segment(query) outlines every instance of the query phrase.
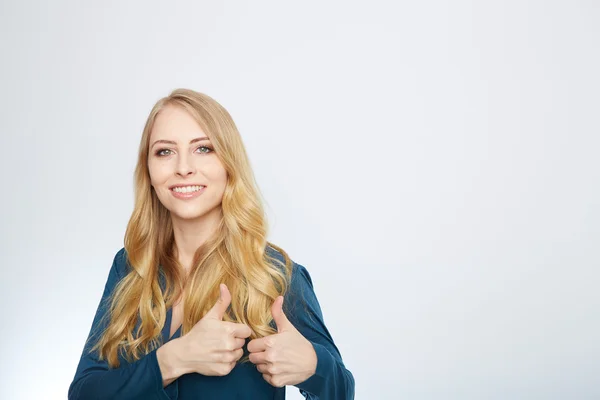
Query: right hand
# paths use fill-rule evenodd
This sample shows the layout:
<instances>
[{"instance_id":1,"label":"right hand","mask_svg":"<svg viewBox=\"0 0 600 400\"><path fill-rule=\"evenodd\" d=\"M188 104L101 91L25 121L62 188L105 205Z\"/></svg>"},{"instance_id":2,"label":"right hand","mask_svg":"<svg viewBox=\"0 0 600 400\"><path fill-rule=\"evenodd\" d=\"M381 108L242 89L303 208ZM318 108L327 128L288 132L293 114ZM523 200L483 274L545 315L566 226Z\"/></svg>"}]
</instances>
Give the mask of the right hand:
<instances>
[{"instance_id":1,"label":"right hand","mask_svg":"<svg viewBox=\"0 0 600 400\"><path fill-rule=\"evenodd\" d=\"M189 332L179 339L181 346L180 359L186 371L195 372L207 376L223 376L229 374L243 354L243 348L245 341L252 333L251 328L245 324L222 321L223 317L231 301L231 295L226 285L220 284L220 298L205 316L195 324Z\"/></svg>"}]
</instances>

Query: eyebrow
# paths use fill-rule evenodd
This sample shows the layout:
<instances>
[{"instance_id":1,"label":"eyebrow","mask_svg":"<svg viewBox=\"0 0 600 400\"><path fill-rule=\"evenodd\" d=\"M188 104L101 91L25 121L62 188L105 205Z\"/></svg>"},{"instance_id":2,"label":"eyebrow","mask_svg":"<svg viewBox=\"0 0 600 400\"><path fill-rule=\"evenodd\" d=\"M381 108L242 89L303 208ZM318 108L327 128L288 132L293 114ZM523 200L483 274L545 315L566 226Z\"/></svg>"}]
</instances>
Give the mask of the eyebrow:
<instances>
[{"instance_id":1,"label":"eyebrow","mask_svg":"<svg viewBox=\"0 0 600 400\"><path fill-rule=\"evenodd\" d=\"M155 145L159 143L170 144L174 145L178 144L174 141L166 140L162 140L162 139L154 142L150 147L151 148ZM209 138L207 137L201 137L193 139L188 143L191 144L205 140L209 140Z\"/></svg>"}]
</instances>

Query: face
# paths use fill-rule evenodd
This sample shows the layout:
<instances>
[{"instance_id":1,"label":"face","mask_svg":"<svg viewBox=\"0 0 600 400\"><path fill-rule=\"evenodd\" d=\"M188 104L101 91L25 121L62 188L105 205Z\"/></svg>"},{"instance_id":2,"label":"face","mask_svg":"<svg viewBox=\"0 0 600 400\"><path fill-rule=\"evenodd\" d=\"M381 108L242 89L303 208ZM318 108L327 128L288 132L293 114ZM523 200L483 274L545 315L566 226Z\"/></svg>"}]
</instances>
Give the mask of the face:
<instances>
[{"instance_id":1,"label":"face","mask_svg":"<svg viewBox=\"0 0 600 400\"><path fill-rule=\"evenodd\" d=\"M160 201L170 212L174 224L191 220L198 221L213 217L221 212L221 203L227 180L227 173L216 154L208 136L189 113L182 108L174 106L167 106L157 116L150 136L148 162L148 166L151 183Z\"/></svg>"}]
</instances>

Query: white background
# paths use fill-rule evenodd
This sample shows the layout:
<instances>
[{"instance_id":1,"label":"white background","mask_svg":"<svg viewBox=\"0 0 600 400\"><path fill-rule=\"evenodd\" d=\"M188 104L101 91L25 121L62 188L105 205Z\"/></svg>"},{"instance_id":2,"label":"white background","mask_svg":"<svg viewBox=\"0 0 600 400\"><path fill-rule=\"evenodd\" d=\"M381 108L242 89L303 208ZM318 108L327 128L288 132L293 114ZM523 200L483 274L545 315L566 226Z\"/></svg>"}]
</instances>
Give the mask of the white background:
<instances>
[{"instance_id":1,"label":"white background","mask_svg":"<svg viewBox=\"0 0 600 400\"><path fill-rule=\"evenodd\" d=\"M594 1L459 1L154 2L4 1L0 7L1 203L1 350L0 399L65 399L115 253L120 247L133 204L133 172L143 125L153 103L179 86L210 94L230 111L241 132L267 206L271 229L269 239L282 247L311 273L327 325L356 381L356 399L591 399L600 397L600 272L599 110L600 104L600 5ZM288 388L289 399L301 398L296 388Z\"/></svg>"}]
</instances>

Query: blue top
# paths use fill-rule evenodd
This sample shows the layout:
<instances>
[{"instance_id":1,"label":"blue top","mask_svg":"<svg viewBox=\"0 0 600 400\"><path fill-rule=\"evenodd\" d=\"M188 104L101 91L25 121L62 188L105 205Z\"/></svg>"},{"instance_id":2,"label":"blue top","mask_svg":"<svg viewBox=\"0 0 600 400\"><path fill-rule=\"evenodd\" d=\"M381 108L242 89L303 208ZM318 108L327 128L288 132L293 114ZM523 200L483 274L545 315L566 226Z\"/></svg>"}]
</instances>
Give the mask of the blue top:
<instances>
[{"instance_id":1,"label":"blue top","mask_svg":"<svg viewBox=\"0 0 600 400\"><path fill-rule=\"evenodd\" d=\"M285 399L285 389L271 386L251 362L236 365L227 376L206 376L196 373L182 375L164 388L155 349L131 364L119 352L120 368L110 368L105 360L100 361L96 354L87 354L94 343L91 339L106 328L107 321L101 327L101 318L109 310L106 301L119 281L126 276L128 265L126 252L123 248L115 255L100 303L96 312L88 338L89 342L85 345L73 380L68 391L68 400L85 399L103 399L186 400L190 399L207 400L217 399L221 400L238 399L258 400L265 399L280 400ZM318 359L316 373L305 381L295 385L306 399L337 400L354 399L355 382L352 373L345 368L341 355L325 325L321 309L313 288L311 277L305 267L293 262L291 284L284 298L283 310L290 321L301 334L312 343ZM168 336L172 317L172 309L168 309L162 333L162 344L180 336L181 326L170 339ZM283 262L281 254L270 247L266 250ZM249 354L247 348L249 337L243 348L245 356ZM161 285L164 291L164 281Z\"/></svg>"}]
</instances>

